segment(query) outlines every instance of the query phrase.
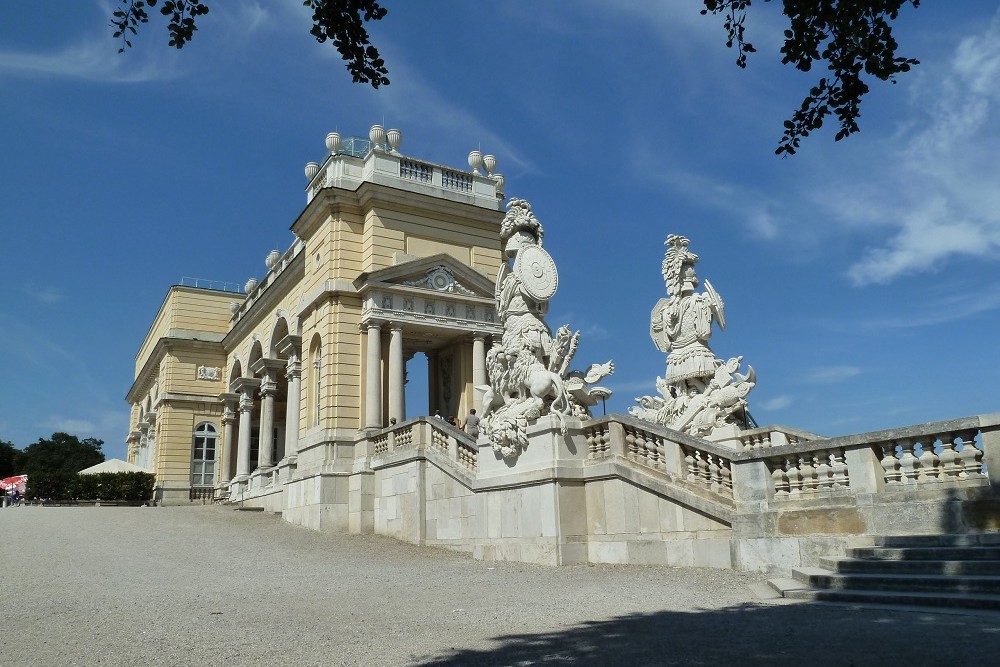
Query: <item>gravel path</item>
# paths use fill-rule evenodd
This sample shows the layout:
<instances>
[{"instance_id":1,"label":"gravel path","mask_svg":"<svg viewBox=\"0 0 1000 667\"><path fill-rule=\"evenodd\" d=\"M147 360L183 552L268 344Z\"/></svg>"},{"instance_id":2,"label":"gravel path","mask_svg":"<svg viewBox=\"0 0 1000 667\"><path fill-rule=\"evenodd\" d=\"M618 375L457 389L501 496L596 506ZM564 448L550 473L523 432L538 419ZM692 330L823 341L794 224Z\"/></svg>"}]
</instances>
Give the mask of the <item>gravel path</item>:
<instances>
[{"instance_id":1,"label":"gravel path","mask_svg":"<svg viewBox=\"0 0 1000 667\"><path fill-rule=\"evenodd\" d=\"M322 534L285 524L278 517L217 507L179 508L28 508L0 509L0 593L5 611L0 631L0 664L15 666L279 665L652 664L713 664L913 665L983 661L1000 651L1000 615L957 615L863 609L807 604L770 604L756 598L750 588L761 576L720 570L601 566L548 567L475 561L463 554L413 547L387 538Z\"/></svg>"}]
</instances>

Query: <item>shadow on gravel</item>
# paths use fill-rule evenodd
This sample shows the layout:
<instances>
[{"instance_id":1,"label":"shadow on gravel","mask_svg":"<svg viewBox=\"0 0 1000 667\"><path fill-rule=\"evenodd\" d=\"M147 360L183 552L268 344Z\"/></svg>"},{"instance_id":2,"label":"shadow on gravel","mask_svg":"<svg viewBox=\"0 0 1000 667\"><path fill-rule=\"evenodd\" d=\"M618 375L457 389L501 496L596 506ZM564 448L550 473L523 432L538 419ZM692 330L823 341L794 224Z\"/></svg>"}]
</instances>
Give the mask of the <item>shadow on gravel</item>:
<instances>
[{"instance_id":1,"label":"shadow on gravel","mask_svg":"<svg viewBox=\"0 0 1000 667\"><path fill-rule=\"evenodd\" d=\"M816 666L876 665L880 666L907 665L990 664L1000 650L1000 614L964 615L895 611L804 603L789 605L746 605L722 609L688 612L668 611L624 616L605 621L587 622L558 632L496 636L497 647L489 650L462 649L434 658L416 658L416 664L428 666L488 665L720 665L724 664L753 665L806 664Z\"/></svg>"}]
</instances>

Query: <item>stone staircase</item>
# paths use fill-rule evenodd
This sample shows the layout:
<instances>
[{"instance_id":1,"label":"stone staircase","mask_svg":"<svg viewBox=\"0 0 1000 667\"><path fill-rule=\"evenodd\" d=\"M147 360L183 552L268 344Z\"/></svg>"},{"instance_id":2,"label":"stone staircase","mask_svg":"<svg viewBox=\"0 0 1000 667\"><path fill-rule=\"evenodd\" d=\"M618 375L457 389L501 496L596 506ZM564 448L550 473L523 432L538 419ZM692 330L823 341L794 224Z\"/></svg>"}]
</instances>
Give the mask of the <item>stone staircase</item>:
<instances>
[{"instance_id":1,"label":"stone staircase","mask_svg":"<svg viewBox=\"0 0 1000 667\"><path fill-rule=\"evenodd\" d=\"M785 598L816 601L945 607L971 609L1000 610L1000 533L958 535L929 535L874 538L875 546L849 549L847 558L821 558L822 568L804 567L792 569L792 578L771 579L768 583Z\"/></svg>"}]
</instances>

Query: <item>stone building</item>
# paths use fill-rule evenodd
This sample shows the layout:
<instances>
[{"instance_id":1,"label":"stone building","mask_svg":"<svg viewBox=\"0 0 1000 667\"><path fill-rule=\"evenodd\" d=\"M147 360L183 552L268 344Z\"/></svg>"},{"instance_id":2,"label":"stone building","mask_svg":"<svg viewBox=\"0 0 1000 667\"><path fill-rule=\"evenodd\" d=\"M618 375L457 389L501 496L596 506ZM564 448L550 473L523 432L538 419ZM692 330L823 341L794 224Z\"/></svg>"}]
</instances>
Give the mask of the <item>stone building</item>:
<instances>
[{"instance_id":1,"label":"stone building","mask_svg":"<svg viewBox=\"0 0 1000 667\"><path fill-rule=\"evenodd\" d=\"M491 156L469 154L470 172L401 156L399 132L375 126L366 139L329 134L325 162L307 164L306 206L290 226L295 239L286 251L267 254L267 274L238 292L195 282L170 288L137 354L135 380L126 397L132 407L128 459L156 474L156 500L163 505L226 500L281 513L283 520L320 530L388 535L404 541L471 552L478 558L557 564L593 562L719 567L787 573L870 547L887 535L922 536L963 532L962 540L1000 541L1000 412L832 438L781 425L753 427L734 416L757 379L752 369L741 375L739 357L694 370L667 362L668 376L632 415L591 416L582 387L614 371L611 361L577 372L568 366L571 354L553 355L562 343L573 351L578 336L564 326L551 336L539 304L550 299L558 282L553 259L541 251L542 229L525 200L511 200L504 214L503 181ZM722 301L707 280L700 294L687 239L673 235L663 273L674 302L664 299L653 310L650 329L654 344L706 361L712 321L723 324ZM406 406L406 368L417 353L427 360L428 405ZM429 414L465 414L473 407L485 409L478 440ZM700 325L670 316L671 307L700 312Z\"/></svg>"},{"instance_id":2,"label":"stone building","mask_svg":"<svg viewBox=\"0 0 1000 667\"><path fill-rule=\"evenodd\" d=\"M493 173L495 159L473 152L470 172L405 157L398 152L400 134L375 126L367 139L329 134L325 161L306 165L306 206L290 226L295 239L287 250L268 254L264 279L248 281L242 294L217 282L191 281L170 288L136 357L135 380L126 397L132 408L127 458L156 474L156 501L167 505L222 496L241 498L277 495L297 470L289 495L298 498L297 506L285 509L316 525L330 517L330 498L344 498L351 466L357 433L407 419L405 366L418 352L426 355L429 406L413 406L422 414L462 415L475 405L474 385L484 385L486 339L498 332L492 288L501 259L497 228L503 216L503 177Z\"/></svg>"}]
</instances>

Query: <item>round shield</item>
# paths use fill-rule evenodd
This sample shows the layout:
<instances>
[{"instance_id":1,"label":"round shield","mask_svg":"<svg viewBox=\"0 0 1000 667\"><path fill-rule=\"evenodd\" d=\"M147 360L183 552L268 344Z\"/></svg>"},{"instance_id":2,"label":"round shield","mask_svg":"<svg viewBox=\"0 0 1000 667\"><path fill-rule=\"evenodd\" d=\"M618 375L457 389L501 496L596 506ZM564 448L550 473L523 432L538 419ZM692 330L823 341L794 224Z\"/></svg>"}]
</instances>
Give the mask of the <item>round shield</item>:
<instances>
[{"instance_id":1,"label":"round shield","mask_svg":"<svg viewBox=\"0 0 1000 667\"><path fill-rule=\"evenodd\" d=\"M547 301L555 294L558 284L558 276L555 264L550 255L539 246L530 245L519 249L513 271L520 281L526 294L537 301Z\"/></svg>"},{"instance_id":2,"label":"round shield","mask_svg":"<svg viewBox=\"0 0 1000 667\"><path fill-rule=\"evenodd\" d=\"M664 335L662 317L662 312L666 305L669 299L665 297L658 300L651 312L650 329L650 335L657 349L661 352L665 353L669 351Z\"/></svg>"}]
</instances>

